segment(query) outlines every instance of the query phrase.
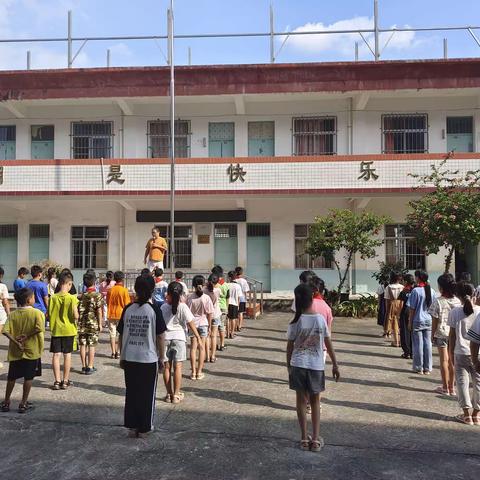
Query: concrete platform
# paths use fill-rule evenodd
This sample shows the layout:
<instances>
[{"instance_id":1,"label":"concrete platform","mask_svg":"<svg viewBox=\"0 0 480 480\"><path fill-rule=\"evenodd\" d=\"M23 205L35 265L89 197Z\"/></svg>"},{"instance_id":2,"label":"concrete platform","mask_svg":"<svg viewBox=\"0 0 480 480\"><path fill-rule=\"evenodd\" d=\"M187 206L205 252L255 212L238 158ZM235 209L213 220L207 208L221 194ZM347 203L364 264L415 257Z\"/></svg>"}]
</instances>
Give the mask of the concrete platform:
<instances>
[{"instance_id":1,"label":"concrete platform","mask_svg":"<svg viewBox=\"0 0 480 480\"><path fill-rule=\"evenodd\" d=\"M323 401L322 432L326 445L321 453L302 452L298 447L299 436L294 405L294 393L287 388L285 363L285 330L291 314L267 314L261 319L248 321L249 328L231 342L216 364L208 365L206 378L201 381L184 380L185 402L177 406L158 401L154 433L146 440L127 439L122 424L124 394L123 375L116 362L108 357L108 338L104 334L97 365L100 371L92 377L74 373L75 387L67 391L54 392L48 388L53 382L49 356L46 350L43 377L35 383L31 397L37 408L28 414L0 413L0 441L2 456L0 480L123 479L157 480L162 479L390 479L478 479L480 472L480 427L469 427L451 420L459 411L454 399L439 396L432 392L439 383L438 369L429 377L415 375L409 371L409 362L399 358L399 350L385 345L373 320L336 319L334 325L334 341L341 368L342 380L338 385L329 380ZM6 369L0 371L0 388L3 396L6 374ZM0 348L0 359L5 359L6 339L2 338ZM17 385L12 406L17 407L20 391ZM159 384L158 399L164 395L163 383ZM74 356L74 367L80 367L79 357Z\"/></svg>"}]
</instances>

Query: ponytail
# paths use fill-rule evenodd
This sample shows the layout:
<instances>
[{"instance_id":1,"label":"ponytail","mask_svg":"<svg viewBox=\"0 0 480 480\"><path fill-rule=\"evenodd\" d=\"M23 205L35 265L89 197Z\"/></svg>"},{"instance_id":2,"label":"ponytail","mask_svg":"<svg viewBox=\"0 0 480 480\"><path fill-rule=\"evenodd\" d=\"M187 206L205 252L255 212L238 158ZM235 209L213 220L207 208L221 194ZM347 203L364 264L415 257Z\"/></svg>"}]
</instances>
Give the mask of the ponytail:
<instances>
[{"instance_id":1,"label":"ponytail","mask_svg":"<svg viewBox=\"0 0 480 480\"><path fill-rule=\"evenodd\" d=\"M180 301L183 291L183 286L178 282L173 281L169 284L167 289L167 293L171 298L171 303L172 313L174 316L177 312Z\"/></svg>"},{"instance_id":2,"label":"ponytail","mask_svg":"<svg viewBox=\"0 0 480 480\"><path fill-rule=\"evenodd\" d=\"M421 283L422 283L426 284L423 286L425 294L425 304L428 308L431 306L432 302L432 294L431 287L428 283L428 274L426 271L422 270L416 270L415 275Z\"/></svg>"},{"instance_id":3,"label":"ponytail","mask_svg":"<svg viewBox=\"0 0 480 480\"><path fill-rule=\"evenodd\" d=\"M297 323L301 316L307 309L311 307L313 299L313 290L311 286L307 284L301 284L296 287L294 291L295 297L295 315L291 323L292 324Z\"/></svg>"},{"instance_id":4,"label":"ponytail","mask_svg":"<svg viewBox=\"0 0 480 480\"><path fill-rule=\"evenodd\" d=\"M471 316L474 312L472 299L474 292L474 286L471 284L464 281L460 281L462 282L457 283L456 289L456 293L458 297L463 303L463 311L466 316Z\"/></svg>"},{"instance_id":5,"label":"ponytail","mask_svg":"<svg viewBox=\"0 0 480 480\"><path fill-rule=\"evenodd\" d=\"M207 286L209 292L213 292L214 290L214 286L218 283L219 279L218 275L213 273L209 276Z\"/></svg>"},{"instance_id":6,"label":"ponytail","mask_svg":"<svg viewBox=\"0 0 480 480\"><path fill-rule=\"evenodd\" d=\"M193 278L192 282L192 286L194 289L197 296L197 297L201 297L204 293L203 290L205 283L205 278L201 275L197 275Z\"/></svg>"}]
</instances>

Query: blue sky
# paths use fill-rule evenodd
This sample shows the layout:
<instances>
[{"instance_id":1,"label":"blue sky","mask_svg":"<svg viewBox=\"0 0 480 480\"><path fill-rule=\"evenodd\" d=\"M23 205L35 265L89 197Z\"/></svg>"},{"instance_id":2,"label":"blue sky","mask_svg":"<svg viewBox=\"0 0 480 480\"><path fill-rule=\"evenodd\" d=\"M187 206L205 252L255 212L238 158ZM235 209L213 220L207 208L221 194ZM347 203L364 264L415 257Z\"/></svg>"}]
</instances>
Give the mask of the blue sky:
<instances>
[{"instance_id":1,"label":"blue sky","mask_svg":"<svg viewBox=\"0 0 480 480\"><path fill-rule=\"evenodd\" d=\"M281 32L289 30L322 30L368 28L372 25L373 0L222 0L175 0L176 33L261 32L269 30L269 4L273 3L275 11L275 30ZM66 36L67 12L70 8L74 14L74 36L145 35L166 34L166 10L170 0L0 0L0 38L57 37ZM480 25L480 0L380 0L380 27ZM193 64L258 63L269 61L269 39L248 38L244 39L208 39L178 40L176 44L176 61L186 65L190 46ZM442 39L446 36L449 42L449 57L480 57L480 49L467 32L430 32L426 33L396 33L381 56L385 59L418 58L440 58L443 54ZM358 35L290 36L276 62L354 60L354 41L360 41L360 59L369 60L373 57ZM111 66L150 65L165 65L166 42L142 41L106 41L87 44L76 60L75 66L105 66L107 48L111 49ZM0 69L26 68L26 50L32 50L32 68L61 67L66 66L66 44L43 43L39 44L0 44ZM280 48L282 38L277 38L276 49ZM381 41L385 43L389 35L383 34ZM480 30L475 31L480 39Z\"/></svg>"}]
</instances>

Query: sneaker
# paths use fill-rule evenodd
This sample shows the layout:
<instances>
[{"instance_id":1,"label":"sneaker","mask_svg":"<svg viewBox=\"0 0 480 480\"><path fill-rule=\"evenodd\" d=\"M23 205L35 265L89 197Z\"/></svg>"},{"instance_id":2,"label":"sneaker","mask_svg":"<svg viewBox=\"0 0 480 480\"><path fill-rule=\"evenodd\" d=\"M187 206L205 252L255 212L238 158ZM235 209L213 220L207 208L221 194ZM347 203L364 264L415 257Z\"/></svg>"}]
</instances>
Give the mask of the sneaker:
<instances>
[{"instance_id":1,"label":"sneaker","mask_svg":"<svg viewBox=\"0 0 480 480\"><path fill-rule=\"evenodd\" d=\"M82 367L82 374L86 374L87 368L88 367Z\"/></svg>"},{"instance_id":2,"label":"sneaker","mask_svg":"<svg viewBox=\"0 0 480 480\"><path fill-rule=\"evenodd\" d=\"M95 372L94 371L92 368L86 367L85 372L84 371L85 375L91 375Z\"/></svg>"}]
</instances>

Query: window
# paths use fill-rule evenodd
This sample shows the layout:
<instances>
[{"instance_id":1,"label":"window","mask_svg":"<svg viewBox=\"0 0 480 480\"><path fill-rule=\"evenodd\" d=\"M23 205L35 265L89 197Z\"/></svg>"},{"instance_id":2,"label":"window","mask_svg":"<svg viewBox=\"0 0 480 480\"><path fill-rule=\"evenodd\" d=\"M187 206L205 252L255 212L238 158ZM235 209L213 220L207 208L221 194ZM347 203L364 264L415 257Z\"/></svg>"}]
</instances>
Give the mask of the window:
<instances>
[{"instance_id":1,"label":"window","mask_svg":"<svg viewBox=\"0 0 480 480\"><path fill-rule=\"evenodd\" d=\"M113 122L72 122L71 127L71 155L74 159L107 158L112 158L113 154Z\"/></svg>"},{"instance_id":2,"label":"window","mask_svg":"<svg viewBox=\"0 0 480 480\"><path fill-rule=\"evenodd\" d=\"M16 126L0 126L0 160L11 160L16 158Z\"/></svg>"},{"instance_id":3,"label":"window","mask_svg":"<svg viewBox=\"0 0 480 480\"><path fill-rule=\"evenodd\" d=\"M236 238L237 236L237 224L215 224L214 231L214 237L220 239Z\"/></svg>"},{"instance_id":4,"label":"window","mask_svg":"<svg viewBox=\"0 0 480 480\"><path fill-rule=\"evenodd\" d=\"M30 224L29 229L29 259L30 263L36 263L49 258L49 245L50 229L48 224Z\"/></svg>"},{"instance_id":5,"label":"window","mask_svg":"<svg viewBox=\"0 0 480 480\"><path fill-rule=\"evenodd\" d=\"M413 233L407 225L399 224L385 225L386 263L393 263L402 262L405 268L410 270L423 269L425 268L425 254L419 247L413 234Z\"/></svg>"},{"instance_id":6,"label":"window","mask_svg":"<svg viewBox=\"0 0 480 480\"><path fill-rule=\"evenodd\" d=\"M473 117L469 116L470 117L447 117L447 151L466 152L473 152Z\"/></svg>"},{"instance_id":7,"label":"window","mask_svg":"<svg viewBox=\"0 0 480 480\"><path fill-rule=\"evenodd\" d=\"M148 154L149 158L166 158L170 156L170 121L166 120L148 121ZM190 122L183 120L175 120L175 156L179 158L185 158L190 157Z\"/></svg>"},{"instance_id":8,"label":"window","mask_svg":"<svg viewBox=\"0 0 480 480\"><path fill-rule=\"evenodd\" d=\"M256 121L254 122L248 122L248 155L261 157L270 156L274 156L274 121Z\"/></svg>"},{"instance_id":9,"label":"window","mask_svg":"<svg viewBox=\"0 0 480 480\"><path fill-rule=\"evenodd\" d=\"M31 128L31 159L54 159L54 125L33 125Z\"/></svg>"},{"instance_id":10,"label":"window","mask_svg":"<svg viewBox=\"0 0 480 480\"><path fill-rule=\"evenodd\" d=\"M293 118L293 155L327 155L336 154L336 117L315 117L311 118Z\"/></svg>"},{"instance_id":11,"label":"window","mask_svg":"<svg viewBox=\"0 0 480 480\"><path fill-rule=\"evenodd\" d=\"M185 268L189 269L192 268L192 226L175 226L174 230L175 238L175 268ZM170 226L164 226L157 226L160 230L160 235L168 241L170 237ZM170 257L167 252L164 258L164 267L169 268Z\"/></svg>"},{"instance_id":12,"label":"window","mask_svg":"<svg viewBox=\"0 0 480 480\"><path fill-rule=\"evenodd\" d=\"M383 144L383 153L390 154L399 153L397 154L412 153L424 153L428 152L428 119L426 114L411 115L409 114L402 114L398 115L382 115Z\"/></svg>"},{"instance_id":13,"label":"window","mask_svg":"<svg viewBox=\"0 0 480 480\"><path fill-rule=\"evenodd\" d=\"M305 224L300 225L295 225L294 229L295 243L295 269L332 269L332 261L322 256L313 259L306 251L308 232L311 225Z\"/></svg>"},{"instance_id":14,"label":"window","mask_svg":"<svg viewBox=\"0 0 480 480\"><path fill-rule=\"evenodd\" d=\"M100 268L104 269L108 268L108 226L73 226L71 230L72 234L72 264L74 269Z\"/></svg>"}]
</instances>

